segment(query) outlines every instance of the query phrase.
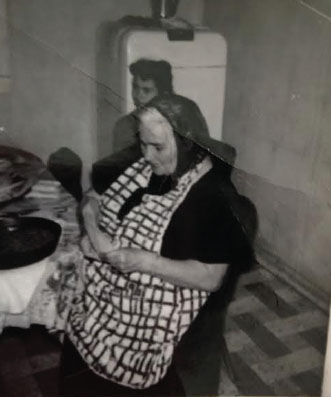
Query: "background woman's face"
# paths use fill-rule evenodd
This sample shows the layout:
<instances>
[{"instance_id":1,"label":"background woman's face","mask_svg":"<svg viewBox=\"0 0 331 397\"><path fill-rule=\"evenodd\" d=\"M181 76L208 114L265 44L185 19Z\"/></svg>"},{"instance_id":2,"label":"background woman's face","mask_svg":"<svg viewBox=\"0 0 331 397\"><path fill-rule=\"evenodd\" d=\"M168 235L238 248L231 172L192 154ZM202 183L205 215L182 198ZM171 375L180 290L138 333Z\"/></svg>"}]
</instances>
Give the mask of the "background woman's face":
<instances>
[{"instance_id":1,"label":"background woman's face","mask_svg":"<svg viewBox=\"0 0 331 397\"><path fill-rule=\"evenodd\" d=\"M141 148L144 158L151 166L153 172L157 175L170 175L175 172L177 165L177 147L176 142L172 128L168 121L155 109L148 109L140 116L139 135Z\"/></svg>"},{"instance_id":2,"label":"background woman's face","mask_svg":"<svg viewBox=\"0 0 331 397\"><path fill-rule=\"evenodd\" d=\"M136 76L133 78L132 85L132 95L133 101L136 107L147 104L150 100L159 94L155 83L154 80L150 79L144 80L139 77L141 76Z\"/></svg>"}]
</instances>

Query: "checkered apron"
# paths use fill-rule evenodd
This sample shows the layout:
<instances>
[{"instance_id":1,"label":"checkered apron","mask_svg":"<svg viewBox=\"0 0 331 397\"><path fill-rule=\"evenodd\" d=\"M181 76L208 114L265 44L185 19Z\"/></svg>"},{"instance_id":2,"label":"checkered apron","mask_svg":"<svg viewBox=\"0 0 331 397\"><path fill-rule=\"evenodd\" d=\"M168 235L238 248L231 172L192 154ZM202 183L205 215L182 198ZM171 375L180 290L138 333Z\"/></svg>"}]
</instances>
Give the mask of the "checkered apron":
<instances>
[{"instance_id":1,"label":"checkered apron","mask_svg":"<svg viewBox=\"0 0 331 397\"><path fill-rule=\"evenodd\" d=\"M146 388L162 379L171 363L174 349L183 334L188 328L207 298L208 292L176 286L158 277L137 272L122 274L109 264L87 259L83 267L83 278L76 294L68 326L69 337L91 369L101 376L128 387L140 389ZM130 247L151 251L160 254L164 234L173 214L185 198L190 189L211 167L207 159L203 160L190 171L180 178L176 187L162 196L144 194L141 204L135 207L120 221L117 216L123 204L136 189L147 187L151 174L151 168L142 158L126 170L108 189L102 197L100 204L100 228L108 233L110 240L119 243L121 248Z\"/></svg>"}]
</instances>

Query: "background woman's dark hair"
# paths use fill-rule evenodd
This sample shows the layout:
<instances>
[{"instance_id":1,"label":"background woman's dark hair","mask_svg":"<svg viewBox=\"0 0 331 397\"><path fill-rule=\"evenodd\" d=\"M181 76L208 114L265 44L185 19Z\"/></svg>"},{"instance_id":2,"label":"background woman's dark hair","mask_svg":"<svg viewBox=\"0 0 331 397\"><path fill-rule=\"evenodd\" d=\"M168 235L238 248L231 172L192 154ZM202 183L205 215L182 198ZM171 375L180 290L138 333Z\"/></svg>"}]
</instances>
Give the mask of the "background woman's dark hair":
<instances>
[{"instance_id":1,"label":"background woman's dark hair","mask_svg":"<svg viewBox=\"0 0 331 397\"><path fill-rule=\"evenodd\" d=\"M166 93L173 94L173 84L172 69L171 64L163 60L157 61L143 58L131 64L129 68L132 75L135 77L139 76L143 80L153 80L157 88L160 95Z\"/></svg>"}]
</instances>

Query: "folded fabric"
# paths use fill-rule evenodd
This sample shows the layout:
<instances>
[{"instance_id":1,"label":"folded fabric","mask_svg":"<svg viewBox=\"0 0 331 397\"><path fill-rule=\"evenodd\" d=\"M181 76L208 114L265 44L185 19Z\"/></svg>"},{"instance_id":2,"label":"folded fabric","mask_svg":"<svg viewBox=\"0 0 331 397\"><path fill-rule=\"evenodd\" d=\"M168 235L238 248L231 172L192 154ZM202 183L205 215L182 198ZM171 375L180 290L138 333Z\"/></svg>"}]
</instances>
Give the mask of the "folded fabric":
<instances>
[{"instance_id":1,"label":"folded fabric","mask_svg":"<svg viewBox=\"0 0 331 397\"><path fill-rule=\"evenodd\" d=\"M0 312L15 314L22 313L27 307L37 286L40 281L48 263L48 258L46 258L41 261L27 266L9 270L0 270Z\"/></svg>"},{"instance_id":2,"label":"folded fabric","mask_svg":"<svg viewBox=\"0 0 331 397\"><path fill-rule=\"evenodd\" d=\"M61 190L61 184L57 181L43 180L39 180L31 189L29 193L25 197L32 198L57 198L60 196Z\"/></svg>"},{"instance_id":3,"label":"folded fabric","mask_svg":"<svg viewBox=\"0 0 331 397\"><path fill-rule=\"evenodd\" d=\"M39 180L32 188L33 190L46 191L57 191L61 185L60 182L59 182L55 180Z\"/></svg>"}]
</instances>

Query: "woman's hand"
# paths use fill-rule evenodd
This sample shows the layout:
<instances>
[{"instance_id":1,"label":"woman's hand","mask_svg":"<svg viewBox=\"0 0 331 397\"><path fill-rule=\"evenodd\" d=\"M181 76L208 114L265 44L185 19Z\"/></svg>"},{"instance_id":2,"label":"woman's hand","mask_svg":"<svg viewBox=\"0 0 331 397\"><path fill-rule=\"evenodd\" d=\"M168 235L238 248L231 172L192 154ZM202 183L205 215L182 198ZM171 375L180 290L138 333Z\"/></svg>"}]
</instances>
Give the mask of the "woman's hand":
<instances>
[{"instance_id":1,"label":"woman's hand","mask_svg":"<svg viewBox=\"0 0 331 397\"><path fill-rule=\"evenodd\" d=\"M105 258L111 265L115 267L120 271L124 273L134 272L134 271L150 273L151 268L153 263L157 257L155 253L139 249L129 248L126 248L114 251L106 254Z\"/></svg>"},{"instance_id":2,"label":"woman's hand","mask_svg":"<svg viewBox=\"0 0 331 397\"><path fill-rule=\"evenodd\" d=\"M118 248L118 244L111 242L110 238L101 231L96 231L93 237L92 242L88 235L86 235L81 239L80 246L85 256L94 259L108 261L107 256L114 250Z\"/></svg>"},{"instance_id":3,"label":"woman's hand","mask_svg":"<svg viewBox=\"0 0 331 397\"><path fill-rule=\"evenodd\" d=\"M91 259L99 259L99 257L92 244L87 234L84 236L83 236L80 242L80 247L82 251L85 256Z\"/></svg>"},{"instance_id":4,"label":"woman's hand","mask_svg":"<svg viewBox=\"0 0 331 397\"><path fill-rule=\"evenodd\" d=\"M97 253L102 260L106 260L109 253L119 248L119 246L118 242L116 242L112 241L108 235L100 230L101 229L97 229L91 238L91 241L94 248Z\"/></svg>"}]
</instances>

